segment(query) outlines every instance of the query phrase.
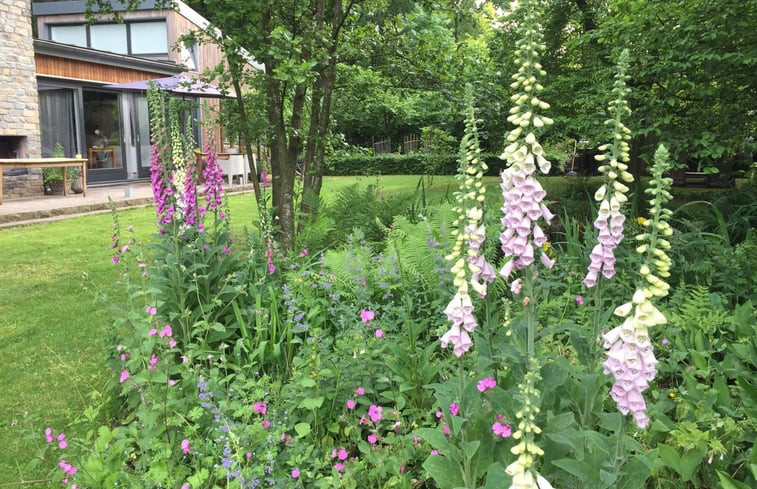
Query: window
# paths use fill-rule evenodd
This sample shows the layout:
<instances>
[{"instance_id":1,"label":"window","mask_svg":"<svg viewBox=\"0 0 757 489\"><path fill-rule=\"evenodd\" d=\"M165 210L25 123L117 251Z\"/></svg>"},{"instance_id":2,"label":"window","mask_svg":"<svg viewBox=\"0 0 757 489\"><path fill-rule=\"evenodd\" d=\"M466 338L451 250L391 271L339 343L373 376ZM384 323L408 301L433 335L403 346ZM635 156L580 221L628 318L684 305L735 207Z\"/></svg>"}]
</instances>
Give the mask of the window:
<instances>
[{"instance_id":1,"label":"window","mask_svg":"<svg viewBox=\"0 0 757 489\"><path fill-rule=\"evenodd\" d=\"M59 25L57 26L51 26L50 33L51 40L61 43L87 47L87 34L85 25Z\"/></svg>"},{"instance_id":2,"label":"window","mask_svg":"<svg viewBox=\"0 0 757 489\"><path fill-rule=\"evenodd\" d=\"M53 41L122 54L143 55L168 55L168 46L166 20L153 20L151 21L133 21L120 24L113 23L53 25L49 27L50 37Z\"/></svg>"},{"instance_id":3,"label":"window","mask_svg":"<svg viewBox=\"0 0 757 489\"><path fill-rule=\"evenodd\" d=\"M95 24L89 26L90 38L90 47L96 49L122 54L129 54L127 39L127 25L123 24Z\"/></svg>"},{"instance_id":4,"label":"window","mask_svg":"<svg viewBox=\"0 0 757 489\"><path fill-rule=\"evenodd\" d=\"M129 24L131 31L131 54L143 54L164 53L168 52L166 23L162 20L157 22L137 22Z\"/></svg>"}]
</instances>

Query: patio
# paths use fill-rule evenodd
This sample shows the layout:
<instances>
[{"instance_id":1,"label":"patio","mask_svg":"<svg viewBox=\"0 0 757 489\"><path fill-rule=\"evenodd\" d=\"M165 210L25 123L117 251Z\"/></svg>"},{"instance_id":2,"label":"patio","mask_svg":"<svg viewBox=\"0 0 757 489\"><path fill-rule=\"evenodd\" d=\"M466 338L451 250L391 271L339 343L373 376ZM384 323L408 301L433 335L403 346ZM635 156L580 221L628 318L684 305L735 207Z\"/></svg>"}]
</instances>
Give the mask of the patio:
<instances>
[{"instance_id":1,"label":"patio","mask_svg":"<svg viewBox=\"0 0 757 489\"><path fill-rule=\"evenodd\" d=\"M77 215L106 212L110 211L109 198L113 200L118 208L126 208L150 205L154 202L150 182L144 181L127 184L88 187L86 199L81 194L57 195L50 196L44 195L34 198L6 200L0 208L0 229L62 219ZM253 192L252 184L237 185L224 186L224 193L229 194L247 192Z\"/></svg>"}]
</instances>

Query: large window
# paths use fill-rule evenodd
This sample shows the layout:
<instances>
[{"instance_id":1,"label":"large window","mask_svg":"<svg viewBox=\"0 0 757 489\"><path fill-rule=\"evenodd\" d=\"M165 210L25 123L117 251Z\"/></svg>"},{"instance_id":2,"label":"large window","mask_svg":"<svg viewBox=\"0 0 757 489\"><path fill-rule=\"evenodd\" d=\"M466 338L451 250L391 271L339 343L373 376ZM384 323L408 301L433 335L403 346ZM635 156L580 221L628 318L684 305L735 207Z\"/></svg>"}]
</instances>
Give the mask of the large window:
<instances>
[{"instance_id":1,"label":"large window","mask_svg":"<svg viewBox=\"0 0 757 489\"><path fill-rule=\"evenodd\" d=\"M168 55L167 29L165 20L151 21L128 21L122 24L114 23L53 25L49 27L51 40L58 42L86 47L123 54L142 55Z\"/></svg>"}]
</instances>

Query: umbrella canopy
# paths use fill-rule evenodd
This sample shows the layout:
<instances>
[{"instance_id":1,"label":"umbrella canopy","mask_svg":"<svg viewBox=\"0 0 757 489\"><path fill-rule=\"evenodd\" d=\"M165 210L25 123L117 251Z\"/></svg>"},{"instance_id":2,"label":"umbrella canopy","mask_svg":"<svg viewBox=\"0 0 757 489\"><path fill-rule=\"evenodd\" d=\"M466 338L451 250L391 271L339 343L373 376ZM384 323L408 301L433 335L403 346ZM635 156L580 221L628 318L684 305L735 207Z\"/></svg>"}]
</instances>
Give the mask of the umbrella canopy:
<instances>
[{"instance_id":1,"label":"umbrella canopy","mask_svg":"<svg viewBox=\"0 0 757 489\"><path fill-rule=\"evenodd\" d=\"M213 85L193 78L185 75L177 75L168 77L154 79L123 83L105 85L104 88L124 90L145 91L149 88L150 82L154 83L158 89L178 95L213 98L235 98L234 94L225 93L217 87Z\"/></svg>"}]
</instances>

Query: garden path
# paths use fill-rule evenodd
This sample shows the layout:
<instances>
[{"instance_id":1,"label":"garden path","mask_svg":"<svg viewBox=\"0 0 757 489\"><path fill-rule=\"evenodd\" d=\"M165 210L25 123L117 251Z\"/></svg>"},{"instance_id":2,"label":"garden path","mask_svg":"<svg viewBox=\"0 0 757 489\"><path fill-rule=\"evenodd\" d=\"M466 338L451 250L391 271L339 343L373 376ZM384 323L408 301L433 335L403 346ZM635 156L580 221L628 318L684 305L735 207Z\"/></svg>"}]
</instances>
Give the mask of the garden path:
<instances>
[{"instance_id":1,"label":"garden path","mask_svg":"<svg viewBox=\"0 0 757 489\"><path fill-rule=\"evenodd\" d=\"M58 220L79 215L106 212L110 211L109 198L113 200L118 208L125 208L152 205L153 199L150 182L144 181L126 184L99 186L88 186L86 198L80 194L56 195L51 196L45 195L33 198L6 200L0 206L0 229L8 227L27 225L47 221ZM224 186L224 193L250 192L254 189L250 183L246 185L235 185L231 187Z\"/></svg>"}]
</instances>

